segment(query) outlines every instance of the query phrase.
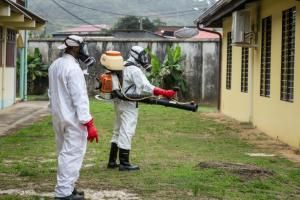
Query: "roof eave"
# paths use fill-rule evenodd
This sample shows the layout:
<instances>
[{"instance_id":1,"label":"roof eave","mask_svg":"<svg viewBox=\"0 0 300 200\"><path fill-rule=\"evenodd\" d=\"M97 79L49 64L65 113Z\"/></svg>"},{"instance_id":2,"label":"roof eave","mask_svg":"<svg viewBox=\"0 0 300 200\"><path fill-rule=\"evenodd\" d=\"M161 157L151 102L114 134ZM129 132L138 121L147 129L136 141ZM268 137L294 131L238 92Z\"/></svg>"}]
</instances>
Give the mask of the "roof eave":
<instances>
[{"instance_id":1,"label":"roof eave","mask_svg":"<svg viewBox=\"0 0 300 200\"><path fill-rule=\"evenodd\" d=\"M34 13L29 10L21 5L11 1L7 0L5 1L16 7L24 12L39 23L44 24L46 23L46 20Z\"/></svg>"},{"instance_id":2,"label":"roof eave","mask_svg":"<svg viewBox=\"0 0 300 200\"><path fill-rule=\"evenodd\" d=\"M40 17L32 12L28 10L24 7L10 0L4 0L1 2L1 6L5 9L2 9L2 14L1 12L0 20L2 24L14 29L19 30L43 30L44 25L45 27L46 20Z\"/></svg>"},{"instance_id":3,"label":"roof eave","mask_svg":"<svg viewBox=\"0 0 300 200\"><path fill-rule=\"evenodd\" d=\"M221 0L217 2L211 7L201 15L193 22L196 24L201 24L205 26L206 27L213 27L217 28L218 27L222 27L222 19L227 16L228 16L234 11L244 6L244 5L248 0Z\"/></svg>"}]
</instances>

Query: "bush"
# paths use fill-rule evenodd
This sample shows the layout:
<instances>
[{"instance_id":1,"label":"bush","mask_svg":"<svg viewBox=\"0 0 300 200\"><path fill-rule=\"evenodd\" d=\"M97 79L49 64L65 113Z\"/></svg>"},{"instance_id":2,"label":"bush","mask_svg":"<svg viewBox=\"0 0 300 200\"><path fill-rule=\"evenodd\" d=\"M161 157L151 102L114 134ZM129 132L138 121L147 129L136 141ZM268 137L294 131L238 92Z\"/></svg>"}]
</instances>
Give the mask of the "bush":
<instances>
[{"instance_id":1,"label":"bush","mask_svg":"<svg viewBox=\"0 0 300 200\"><path fill-rule=\"evenodd\" d=\"M177 45L178 46L174 47L167 48L167 53L163 62L162 65L157 56L152 54L148 52L150 54L151 58L152 69L150 74L148 77L151 83L166 89L171 89L175 87L178 87L182 93L186 92L187 88L187 84L183 73L184 73L183 68L181 64L184 59L184 57L181 53L181 48Z\"/></svg>"},{"instance_id":2,"label":"bush","mask_svg":"<svg viewBox=\"0 0 300 200\"><path fill-rule=\"evenodd\" d=\"M28 54L27 59L28 72L27 74L28 94L42 94L47 86L47 84L48 78L47 80L48 72L48 68L49 66L42 63L42 56L39 49L35 48L33 54ZM19 75L20 65L20 61L18 59L17 63L18 71L18 77Z\"/></svg>"}]
</instances>

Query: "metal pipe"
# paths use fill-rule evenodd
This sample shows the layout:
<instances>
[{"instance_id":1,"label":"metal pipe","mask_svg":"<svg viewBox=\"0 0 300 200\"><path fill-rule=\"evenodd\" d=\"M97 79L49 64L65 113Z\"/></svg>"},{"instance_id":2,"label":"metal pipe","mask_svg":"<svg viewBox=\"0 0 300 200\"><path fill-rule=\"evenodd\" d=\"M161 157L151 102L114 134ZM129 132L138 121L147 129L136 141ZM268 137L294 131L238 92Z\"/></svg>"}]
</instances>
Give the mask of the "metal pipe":
<instances>
[{"instance_id":1,"label":"metal pipe","mask_svg":"<svg viewBox=\"0 0 300 200\"><path fill-rule=\"evenodd\" d=\"M2 30L3 37L2 46L2 66L1 81L1 109L4 109L5 96L4 92L5 94L5 83L4 78L5 80L5 75L6 61L6 53L5 54L3 53L6 52L6 47L7 43L7 29L5 26ZM3 55L4 55L5 55L4 57Z\"/></svg>"},{"instance_id":2,"label":"metal pipe","mask_svg":"<svg viewBox=\"0 0 300 200\"><path fill-rule=\"evenodd\" d=\"M28 64L27 58L28 52L28 31L25 30L24 37L24 45L25 43L24 47L25 51L24 49L24 101L27 101L27 93L28 89L27 82ZM28 8L28 0L25 0L25 8Z\"/></svg>"},{"instance_id":3,"label":"metal pipe","mask_svg":"<svg viewBox=\"0 0 300 200\"><path fill-rule=\"evenodd\" d=\"M24 69L24 63L25 49L23 46L20 50L20 70L19 79L20 77L19 82L19 96L21 100L24 100L24 73L25 75L24 71L25 67Z\"/></svg>"},{"instance_id":4,"label":"metal pipe","mask_svg":"<svg viewBox=\"0 0 300 200\"><path fill-rule=\"evenodd\" d=\"M181 103L174 101L166 99L159 99L154 97L148 96L132 95L128 94L125 96L118 90L114 90L113 92L113 96L118 98L122 100L129 101L135 101L144 103L148 104L161 105L168 107L171 107L186 110L196 112L198 108L198 105L193 103L194 102L188 103Z\"/></svg>"},{"instance_id":5,"label":"metal pipe","mask_svg":"<svg viewBox=\"0 0 300 200\"><path fill-rule=\"evenodd\" d=\"M221 78L222 72L221 74L222 66L222 34L216 31L208 30L200 27L201 25L198 21L197 26L198 30L201 31L202 31L218 35L220 43L219 41L219 58L218 62L219 66L219 70L218 85L219 89L218 104L217 106L219 111L220 111L221 107Z\"/></svg>"},{"instance_id":6,"label":"metal pipe","mask_svg":"<svg viewBox=\"0 0 300 200\"><path fill-rule=\"evenodd\" d=\"M171 107L185 110L189 111L196 112L198 108L198 105L193 103L185 103L183 104L175 102L175 101L164 99L150 98L149 98L139 101L147 104L162 105L167 107Z\"/></svg>"},{"instance_id":7,"label":"metal pipe","mask_svg":"<svg viewBox=\"0 0 300 200\"><path fill-rule=\"evenodd\" d=\"M255 49L251 48L249 50L249 80L250 80L249 83L249 93L250 99L249 116L249 121L252 122L253 122L253 91L254 85L253 87L254 81L253 79L254 75L253 77L254 64L253 66L254 60L253 61L254 57L254 50Z\"/></svg>"}]
</instances>

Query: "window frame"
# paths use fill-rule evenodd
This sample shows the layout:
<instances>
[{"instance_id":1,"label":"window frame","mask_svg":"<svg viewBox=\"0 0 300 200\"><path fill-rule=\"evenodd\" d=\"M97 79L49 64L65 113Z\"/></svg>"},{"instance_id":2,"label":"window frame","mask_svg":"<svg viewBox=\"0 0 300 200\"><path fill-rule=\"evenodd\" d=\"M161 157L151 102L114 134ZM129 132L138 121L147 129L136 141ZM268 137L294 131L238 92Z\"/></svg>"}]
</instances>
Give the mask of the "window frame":
<instances>
[{"instance_id":1,"label":"window frame","mask_svg":"<svg viewBox=\"0 0 300 200\"><path fill-rule=\"evenodd\" d=\"M295 42L296 36L295 38L296 30L296 6L293 7L286 10L282 11L282 35L281 58L281 69L280 96L280 100L288 102L294 102L294 79L295 73L294 75L295 69L295 46L296 48Z\"/></svg>"},{"instance_id":2,"label":"window frame","mask_svg":"<svg viewBox=\"0 0 300 200\"><path fill-rule=\"evenodd\" d=\"M16 34L17 32L15 30L11 29L7 29L6 34L7 34L6 37L7 38L6 43L6 67L16 67Z\"/></svg>"},{"instance_id":3,"label":"window frame","mask_svg":"<svg viewBox=\"0 0 300 200\"><path fill-rule=\"evenodd\" d=\"M260 96L265 97L270 97L271 87L271 58L272 54L271 50L272 44L272 16L267 16L260 21L262 21L261 34L261 59L260 80Z\"/></svg>"},{"instance_id":4,"label":"window frame","mask_svg":"<svg viewBox=\"0 0 300 200\"><path fill-rule=\"evenodd\" d=\"M246 93L248 93L248 85L249 69L249 48L245 47L242 47L241 65L241 92Z\"/></svg>"},{"instance_id":5,"label":"window frame","mask_svg":"<svg viewBox=\"0 0 300 200\"><path fill-rule=\"evenodd\" d=\"M227 35L227 52L226 69L226 88L227 90L231 90L232 78L232 43L231 32L228 32Z\"/></svg>"},{"instance_id":6,"label":"window frame","mask_svg":"<svg viewBox=\"0 0 300 200\"><path fill-rule=\"evenodd\" d=\"M1 25L0 28L0 67L3 67L3 50L4 44L3 46L4 42L4 29Z\"/></svg>"}]
</instances>

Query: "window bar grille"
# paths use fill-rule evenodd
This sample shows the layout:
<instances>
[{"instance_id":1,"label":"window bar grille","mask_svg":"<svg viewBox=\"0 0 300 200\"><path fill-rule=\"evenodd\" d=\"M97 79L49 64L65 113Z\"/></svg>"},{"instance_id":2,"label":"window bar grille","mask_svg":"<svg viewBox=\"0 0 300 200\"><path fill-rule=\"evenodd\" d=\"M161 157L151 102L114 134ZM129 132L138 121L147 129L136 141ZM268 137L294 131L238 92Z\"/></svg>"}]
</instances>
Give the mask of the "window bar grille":
<instances>
[{"instance_id":1,"label":"window bar grille","mask_svg":"<svg viewBox=\"0 0 300 200\"><path fill-rule=\"evenodd\" d=\"M247 48L242 48L242 59L241 76L241 92L247 93L248 91L248 71L249 55L249 49Z\"/></svg>"},{"instance_id":2,"label":"window bar grille","mask_svg":"<svg viewBox=\"0 0 300 200\"><path fill-rule=\"evenodd\" d=\"M295 46L295 37L296 15L296 7L294 7L287 10L283 11L282 16L282 38L281 61L281 90L280 95L281 100L289 102L293 102L294 98L294 74Z\"/></svg>"},{"instance_id":3,"label":"window bar grille","mask_svg":"<svg viewBox=\"0 0 300 200\"><path fill-rule=\"evenodd\" d=\"M232 41L231 36L231 32L228 32L227 35L227 58L226 75L226 89L230 90L231 88L232 71L232 45L231 47Z\"/></svg>"},{"instance_id":4,"label":"window bar grille","mask_svg":"<svg viewBox=\"0 0 300 200\"><path fill-rule=\"evenodd\" d=\"M7 31L7 35L6 50L6 66L9 67L15 67L16 63L15 62L16 46L16 31L8 29Z\"/></svg>"},{"instance_id":5,"label":"window bar grille","mask_svg":"<svg viewBox=\"0 0 300 200\"><path fill-rule=\"evenodd\" d=\"M262 32L261 51L261 68L260 91L260 95L266 97L270 97L270 88L271 68L271 47L272 21L272 17L271 16L264 18L262 21Z\"/></svg>"}]
</instances>

